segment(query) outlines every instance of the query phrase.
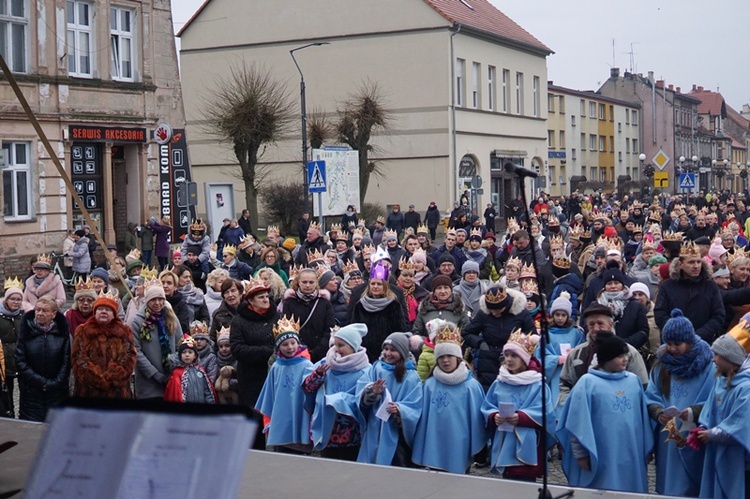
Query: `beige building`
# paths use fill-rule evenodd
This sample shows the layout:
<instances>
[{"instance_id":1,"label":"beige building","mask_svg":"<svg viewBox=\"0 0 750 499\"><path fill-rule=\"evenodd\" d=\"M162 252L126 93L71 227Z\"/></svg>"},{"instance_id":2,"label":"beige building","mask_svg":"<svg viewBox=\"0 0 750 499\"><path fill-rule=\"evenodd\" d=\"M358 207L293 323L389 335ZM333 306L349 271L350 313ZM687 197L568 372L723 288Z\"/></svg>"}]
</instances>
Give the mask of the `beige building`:
<instances>
[{"instance_id":1,"label":"beige building","mask_svg":"<svg viewBox=\"0 0 750 499\"><path fill-rule=\"evenodd\" d=\"M59 158L108 243L123 242L129 222L139 223L158 213L163 204L159 165L159 153L151 133L158 123L166 123L177 129L185 127L169 0L58 0L20 1L0 0L1 51ZM27 275L30 257L42 252L60 251L67 228L81 228L83 219L45 148L37 136L5 77L0 82L0 133L4 153L2 198L4 211L0 226L0 275Z\"/></svg>"},{"instance_id":2,"label":"beige building","mask_svg":"<svg viewBox=\"0 0 750 499\"><path fill-rule=\"evenodd\" d=\"M615 190L622 182L640 180L640 104L609 98L594 92L574 90L548 83L548 167L550 182L550 194L554 196L568 195L583 182L600 182L604 190Z\"/></svg>"},{"instance_id":3,"label":"beige building","mask_svg":"<svg viewBox=\"0 0 750 499\"><path fill-rule=\"evenodd\" d=\"M312 42L330 42L295 53L306 83L309 117L315 108L334 116L337 105L367 79L378 83L394 116L391 133L373 137L386 176L371 180L367 200L390 205L412 203L422 212L433 199L445 211L475 175L482 176L484 193L478 196L479 215L490 200L501 208L516 191L501 166L508 160L543 172L546 155L546 58L552 51L485 0L447 2L432 0L381 0L377 2L334 2L323 0L253 0L208 0L181 31L181 67L195 178L199 184L222 178L234 180L238 169L231 149L201 128L202 105L218 76L227 75L231 66L243 60L265 66L295 93L300 77L288 52ZM276 165L276 179L297 179L300 172L300 130L267 151L260 161ZM244 199L240 181L235 183L236 199ZM200 200L198 214L206 211L205 203Z\"/></svg>"}]
</instances>

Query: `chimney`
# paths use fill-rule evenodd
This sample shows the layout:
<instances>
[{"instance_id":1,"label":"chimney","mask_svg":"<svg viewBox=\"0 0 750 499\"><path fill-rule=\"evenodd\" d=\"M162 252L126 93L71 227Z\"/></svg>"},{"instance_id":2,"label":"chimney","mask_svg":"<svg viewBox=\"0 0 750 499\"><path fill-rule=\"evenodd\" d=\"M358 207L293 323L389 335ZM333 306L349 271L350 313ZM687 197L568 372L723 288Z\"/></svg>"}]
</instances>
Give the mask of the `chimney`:
<instances>
[{"instance_id":1,"label":"chimney","mask_svg":"<svg viewBox=\"0 0 750 499\"><path fill-rule=\"evenodd\" d=\"M648 71L648 80L653 83L654 81L654 72L652 71Z\"/></svg>"},{"instance_id":2,"label":"chimney","mask_svg":"<svg viewBox=\"0 0 750 499\"><path fill-rule=\"evenodd\" d=\"M677 86L679 87L676 87L676 92L681 94L681 87Z\"/></svg>"},{"instance_id":3,"label":"chimney","mask_svg":"<svg viewBox=\"0 0 750 499\"><path fill-rule=\"evenodd\" d=\"M695 92L697 91L697 87L696 84L692 84L692 91Z\"/></svg>"},{"instance_id":4,"label":"chimney","mask_svg":"<svg viewBox=\"0 0 750 499\"><path fill-rule=\"evenodd\" d=\"M657 80L656 83L655 82L657 88L664 88L665 81L663 80Z\"/></svg>"},{"instance_id":5,"label":"chimney","mask_svg":"<svg viewBox=\"0 0 750 499\"><path fill-rule=\"evenodd\" d=\"M614 67L613 66L610 70L610 78L614 79L619 78L620 72L620 68Z\"/></svg>"},{"instance_id":6,"label":"chimney","mask_svg":"<svg viewBox=\"0 0 750 499\"><path fill-rule=\"evenodd\" d=\"M704 91L704 87L702 86L698 86L697 88L698 92L702 92Z\"/></svg>"},{"instance_id":7,"label":"chimney","mask_svg":"<svg viewBox=\"0 0 750 499\"><path fill-rule=\"evenodd\" d=\"M669 84L668 86L668 90L673 91L674 91L674 87L673 84Z\"/></svg>"}]
</instances>

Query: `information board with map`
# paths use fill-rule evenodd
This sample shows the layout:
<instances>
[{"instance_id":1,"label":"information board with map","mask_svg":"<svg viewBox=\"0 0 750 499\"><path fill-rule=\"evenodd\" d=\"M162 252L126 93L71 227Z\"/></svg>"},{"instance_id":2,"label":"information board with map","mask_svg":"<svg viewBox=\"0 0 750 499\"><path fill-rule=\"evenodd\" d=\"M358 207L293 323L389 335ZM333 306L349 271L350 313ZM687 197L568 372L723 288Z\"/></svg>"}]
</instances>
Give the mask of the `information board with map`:
<instances>
[{"instance_id":1,"label":"information board with map","mask_svg":"<svg viewBox=\"0 0 750 499\"><path fill-rule=\"evenodd\" d=\"M348 205L354 205L358 213L360 209L359 170L359 156L358 151L345 148L312 149L312 161L326 161L326 191L322 193L322 215L326 217L331 216L336 216L344 214ZM318 203L314 201L315 216L321 216L318 212Z\"/></svg>"}]
</instances>

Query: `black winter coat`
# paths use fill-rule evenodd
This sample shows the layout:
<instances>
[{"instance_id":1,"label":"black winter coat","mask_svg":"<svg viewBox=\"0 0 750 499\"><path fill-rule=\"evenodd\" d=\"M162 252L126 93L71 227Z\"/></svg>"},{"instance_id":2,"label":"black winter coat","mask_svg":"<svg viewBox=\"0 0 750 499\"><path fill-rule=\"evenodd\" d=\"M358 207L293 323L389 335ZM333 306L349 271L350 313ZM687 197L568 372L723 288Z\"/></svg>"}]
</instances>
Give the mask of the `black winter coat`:
<instances>
[{"instance_id":1,"label":"black winter coat","mask_svg":"<svg viewBox=\"0 0 750 499\"><path fill-rule=\"evenodd\" d=\"M279 317L275 307L271 306L267 312L262 315L248 309L247 303L243 301L239 305L238 315L231 321L230 344L232 354L237 361L237 371L238 391L240 404L254 408L267 376L269 358L274 354L274 339L272 329Z\"/></svg>"},{"instance_id":2,"label":"black winter coat","mask_svg":"<svg viewBox=\"0 0 750 499\"><path fill-rule=\"evenodd\" d=\"M210 339L216 343L218 333L222 327L230 327L232 321L237 314L237 310L227 304L223 299L219 307L214 312L211 319L211 327L209 333Z\"/></svg>"},{"instance_id":3,"label":"black winter coat","mask_svg":"<svg viewBox=\"0 0 750 499\"><path fill-rule=\"evenodd\" d=\"M308 264L307 253L310 251L317 250L324 254L330 247L325 241L322 237L317 237L312 243L304 239L298 252L295 262L304 266L305 268Z\"/></svg>"},{"instance_id":4,"label":"black winter coat","mask_svg":"<svg viewBox=\"0 0 750 499\"><path fill-rule=\"evenodd\" d=\"M624 310L621 318L615 320L615 334L637 349L647 343L650 330L647 317L647 311L639 301L632 297Z\"/></svg>"},{"instance_id":5,"label":"black winter coat","mask_svg":"<svg viewBox=\"0 0 750 499\"><path fill-rule=\"evenodd\" d=\"M473 366L476 379L481 383L486 391L497 377L503 356L502 349L513 331L520 328L523 333L530 333L534 328L532 316L525 310L526 300L522 293L508 288L507 292L513 296L513 304L497 318L491 315L486 307L484 296L480 300L480 311L475 314L462 333L465 345L473 349L474 358Z\"/></svg>"},{"instance_id":6,"label":"black winter coat","mask_svg":"<svg viewBox=\"0 0 750 499\"><path fill-rule=\"evenodd\" d=\"M6 376L15 377L17 372L15 361L15 352L18 334L23 313L15 316L0 314L0 340L2 343L5 361L5 368Z\"/></svg>"},{"instance_id":7,"label":"black winter coat","mask_svg":"<svg viewBox=\"0 0 750 499\"><path fill-rule=\"evenodd\" d=\"M342 327L348 324L347 318L348 316L348 304L345 297L340 291L336 291L335 293L331 293L330 301L332 305L334 314L335 321L337 326Z\"/></svg>"},{"instance_id":8,"label":"black winter coat","mask_svg":"<svg viewBox=\"0 0 750 499\"><path fill-rule=\"evenodd\" d=\"M166 300L171 306L180 324L182 330L185 334L189 334L189 327L192 315L189 306L182 295L179 291L175 290L172 296L167 297Z\"/></svg>"},{"instance_id":9,"label":"black winter coat","mask_svg":"<svg viewBox=\"0 0 750 499\"><path fill-rule=\"evenodd\" d=\"M46 419L48 410L68 397L69 391L70 359L70 338L69 327L64 315L58 311L53 321L55 326L47 333L42 332L34 322L35 311L31 310L22 316L15 355L20 393L20 419L42 422Z\"/></svg>"},{"instance_id":10,"label":"black winter coat","mask_svg":"<svg viewBox=\"0 0 750 499\"><path fill-rule=\"evenodd\" d=\"M307 347L311 357L311 361L315 363L325 357L329 347L330 329L335 326L334 309L330 301L330 294L324 290L320 290L318 298L309 302L304 302L297 297L294 290L290 289L284 293L283 308L283 315L288 316L293 315L302 327L299 335L302 342Z\"/></svg>"},{"instance_id":11,"label":"black winter coat","mask_svg":"<svg viewBox=\"0 0 750 499\"><path fill-rule=\"evenodd\" d=\"M408 211L404 213L404 228L412 227L416 233L417 228L421 223L421 216L418 212L414 211Z\"/></svg>"},{"instance_id":12,"label":"black winter coat","mask_svg":"<svg viewBox=\"0 0 750 499\"><path fill-rule=\"evenodd\" d=\"M428 207L427 211L425 212L425 216L424 220L428 228L437 228L439 224L440 220L440 213L437 207Z\"/></svg>"},{"instance_id":13,"label":"black winter coat","mask_svg":"<svg viewBox=\"0 0 750 499\"><path fill-rule=\"evenodd\" d=\"M351 316L351 323L363 323L367 325L368 332L362 341L362 346L366 348L370 363L377 361L381 353L383 341L393 332L402 332L407 331L407 324L403 310L396 299L390 303L382 310L378 312L369 312L365 310L361 302L357 302L354 307Z\"/></svg>"},{"instance_id":14,"label":"black winter coat","mask_svg":"<svg viewBox=\"0 0 750 499\"><path fill-rule=\"evenodd\" d=\"M728 331L729 327L733 320L735 315L735 306L741 307L750 304L750 286L737 289L728 289L726 290L720 289L720 293L724 304L726 317L724 323L723 330ZM6 370L7 368L7 354L6 356Z\"/></svg>"}]
</instances>

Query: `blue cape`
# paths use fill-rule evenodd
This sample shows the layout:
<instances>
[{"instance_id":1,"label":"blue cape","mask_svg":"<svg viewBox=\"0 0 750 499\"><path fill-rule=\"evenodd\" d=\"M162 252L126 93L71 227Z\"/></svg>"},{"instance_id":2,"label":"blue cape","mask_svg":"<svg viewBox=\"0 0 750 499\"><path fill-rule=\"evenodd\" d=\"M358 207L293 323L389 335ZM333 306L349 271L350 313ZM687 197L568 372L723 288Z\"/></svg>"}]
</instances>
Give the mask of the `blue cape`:
<instances>
[{"instance_id":1,"label":"blue cape","mask_svg":"<svg viewBox=\"0 0 750 499\"><path fill-rule=\"evenodd\" d=\"M271 419L268 430L267 445L310 444L310 439L309 427L310 421L309 415L303 409L305 395L301 388L302 381L312 370L312 363L305 357L297 356L290 359L279 357L271 368L258 399L255 409Z\"/></svg>"},{"instance_id":2,"label":"blue cape","mask_svg":"<svg viewBox=\"0 0 750 499\"><path fill-rule=\"evenodd\" d=\"M705 461L701 483L700 497L730 499L746 497L744 465L746 453L750 453L750 425L747 418L750 413L750 371L746 370L735 374L728 390L726 384L727 378L722 376L717 378L713 390L706 403L699 419L699 423L709 429L718 428L735 439L733 444L708 443L706 447Z\"/></svg>"},{"instance_id":3,"label":"blue cape","mask_svg":"<svg viewBox=\"0 0 750 499\"><path fill-rule=\"evenodd\" d=\"M423 466L459 474L465 473L471 464L474 455L480 451L487 441L487 434L481 409L484 398L484 392L480 383L468 371L465 381L455 385L445 385L431 375L425 382L423 388L421 417L416 432L412 459L414 463Z\"/></svg>"},{"instance_id":4,"label":"blue cape","mask_svg":"<svg viewBox=\"0 0 750 499\"><path fill-rule=\"evenodd\" d=\"M557 435L564 449L562 465L570 486L646 493L648 489L647 468L646 464L647 458L653 447L653 434L641 382L638 377L628 372L610 373L592 368L573 387L563 409L557 430ZM591 467L589 471L580 468L572 452L570 441L573 436L590 454Z\"/></svg>"},{"instance_id":5,"label":"blue cape","mask_svg":"<svg viewBox=\"0 0 750 499\"><path fill-rule=\"evenodd\" d=\"M545 374L554 404L556 419L558 419L563 407L558 406L560 378L561 372L564 364L558 364L557 359L561 355L560 346L563 343L570 343L571 349L581 344L584 340L584 336L582 332L578 327L572 326L568 328L552 326L549 329L550 342L546 343L545 356ZM541 361L541 351L538 347L534 355Z\"/></svg>"},{"instance_id":6,"label":"blue cape","mask_svg":"<svg viewBox=\"0 0 750 499\"><path fill-rule=\"evenodd\" d=\"M492 445L491 468L493 472L502 472L506 467L526 465L537 465L537 430L529 427L516 426L513 432L500 431L495 428ZM496 379L490 387L482 405L483 421L487 424L489 417L498 411L499 402L514 403L517 411L523 412L537 424L542 426L542 382L537 382L526 385L512 385L500 381ZM548 434L545 443L545 449L550 448L555 442L553 431L555 418L550 391L546 390L546 394Z\"/></svg>"},{"instance_id":7,"label":"blue cape","mask_svg":"<svg viewBox=\"0 0 750 499\"><path fill-rule=\"evenodd\" d=\"M357 382L369 370L369 364L368 367L348 372L329 370L326 375L324 383L315 393L305 394L305 410L312 415L311 428L314 449L322 450L328 445L335 420L338 414L350 417L354 420L358 420L358 400L355 395ZM323 359L313 366L313 370L326 361ZM356 431L361 431L358 427Z\"/></svg>"},{"instance_id":8,"label":"blue cape","mask_svg":"<svg viewBox=\"0 0 750 499\"><path fill-rule=\"evenodd\" d=\"M380 404L370 407L364 407L361 402L365 388L380 379L384 379L393 401L398 404L402 423L400 430L407 444L412 447L417 424L420 417L422 406L422 383L411 360L406 362L407 368L406 373L402 382L397 381L395 375L395 367L380 360L375 362L365 374L357 382L356 396L358 401L360 426L363 430L362 443L357 461L375 464L391 465L397 448L399 437L399 430L392 417L387 421L383 421L375 416Z\"/></svg>"},{"instance_id":9,"label":"blue cape","mask_svg":"<svg viewBox=\"0 0 750 499\"><path fill-rule=\"evenodd\" d=\"M667 433L662 431L664 426L656 422L654 434L656 457L656 492L665 495L698 497L705 450L703 446L697 451L688 446L678 449L675 442L666 442ZM647 405L655 404L663 408L674 406L682 410L694 405L704 405L713 388L714 382L715 365L711 361L697 376L687 379L679 379L672 376L670 382L670 396L666 399L660 389L660 378L661 370L658 363L651 372L649 384L645 393Z\"/></svg>"}]
</instances>

